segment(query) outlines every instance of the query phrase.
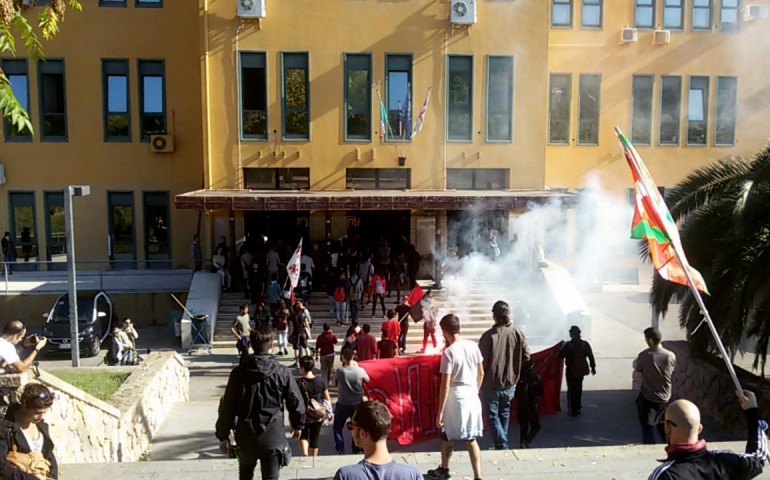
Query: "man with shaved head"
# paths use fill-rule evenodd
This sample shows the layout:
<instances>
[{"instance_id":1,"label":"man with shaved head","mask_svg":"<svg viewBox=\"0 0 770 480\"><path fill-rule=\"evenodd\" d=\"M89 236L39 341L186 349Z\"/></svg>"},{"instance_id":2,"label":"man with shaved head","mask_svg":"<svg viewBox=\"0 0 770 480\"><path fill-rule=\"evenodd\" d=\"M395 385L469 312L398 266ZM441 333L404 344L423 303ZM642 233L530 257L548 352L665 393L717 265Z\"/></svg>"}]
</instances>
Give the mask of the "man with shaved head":
<instances>
[{"instance_id":1,"label":"man with shaved head","mask_svg":"<svg viewBox=\"0 0 770 480\"><path fill-rule=\"evenodd\" d=\"M668 455L666 460L652 472L648 480L711 479L727 479L738 480L755 478L761 474L765 463L768 459L767 440L766 432L769 425L763 420L759 420L757 399L752 391L737 392L740 404L746 415L748 427L748 438L745 455L723 451L708 451L705 440L699 438L703 429L698 408L688 400L678 400L670 404L666 410L664 423L667 442L666 451Z\"/></svg>"}]
</instances>

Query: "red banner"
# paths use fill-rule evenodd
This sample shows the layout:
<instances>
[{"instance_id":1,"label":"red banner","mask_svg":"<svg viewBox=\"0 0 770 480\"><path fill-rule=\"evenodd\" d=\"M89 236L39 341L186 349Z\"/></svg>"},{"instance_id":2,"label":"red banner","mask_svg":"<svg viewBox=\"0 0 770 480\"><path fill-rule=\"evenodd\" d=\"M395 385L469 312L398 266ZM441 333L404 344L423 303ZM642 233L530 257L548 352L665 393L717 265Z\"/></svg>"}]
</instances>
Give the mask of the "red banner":
<instances>
[{"instance_id":1,"label":"red banner","mask_svg":"<svg viewBox=\"0 0 770 480\"><path fill-rule=\"evenodd\" d=\"M367 396L372 400L377 400L385 404L393 417L393 421L389 438L394 439L401 445L407 445L415 442L434 438L438 432L435 421L438 400L439 368L440 355L419 356L365 361L358 364L367 371L371 381L364 385ZM535 369L541 377L543 385L543 394L539 399L539 411L541 416L560 411L560 396L563 367L558 355L561 343L542 351L534 353ZM511 415L512 423L515 423L516 400L513 401Z\"/></svg>"}]
</instances>

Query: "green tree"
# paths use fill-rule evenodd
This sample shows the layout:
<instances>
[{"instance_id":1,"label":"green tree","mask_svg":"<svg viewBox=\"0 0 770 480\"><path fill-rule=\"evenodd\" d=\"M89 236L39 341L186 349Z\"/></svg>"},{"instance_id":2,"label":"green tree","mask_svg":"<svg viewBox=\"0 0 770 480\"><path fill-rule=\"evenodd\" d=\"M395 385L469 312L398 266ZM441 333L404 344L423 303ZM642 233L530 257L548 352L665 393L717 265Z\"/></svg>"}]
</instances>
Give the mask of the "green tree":
<instances>
[{"instance_id":1,"label":"green tree","mask_svg":"<svg viewBox=\"0 0 770 480\"><path fill-rule=\"evenodd\" d=\"M21 39L30 56L36 60L44 59L43 47L40 36L45 40L51 40L59 31L59 24L64 21L66 11L68 7L78 11L82 11L82 6L78 0L51 0L49 4L41 8L37 15L37 24L40 34L35 29L28 19L23 14L30 8L28 4L35 1L15 0L0 0L0 54L10 54L15 57L17 50L17 39ZM3 117L7 118L10 124L19 131L25 131L34 132L28 114L22 107L16 98L12 90L8 79L0 66L0 111Z\"/></svg>"},{"instance_id":2,"label":"green tree","mask_svg":"<svg viewBox=\"0 0 770 480\"><path fill-rule=\"evenodd\" d=\"M703 299L726 346L734 351L746 336L756 339L755 369L759 364L764 372L768 345L770 341L770 221L770 145L749 160L738 158L726 159L696 171L667 193L666 200L674 219L680 226L682 243L690 263L702 273L711 294ZM717 351L708 328L699 326L703 317L689 289L666 281L655 273L649 300L655 313L665 314L672 301L680 303L679 323L687 331L689 341L696 351ZM649 254L645 246L642 255L649 260Z\"/></svg>"}]
</instances>

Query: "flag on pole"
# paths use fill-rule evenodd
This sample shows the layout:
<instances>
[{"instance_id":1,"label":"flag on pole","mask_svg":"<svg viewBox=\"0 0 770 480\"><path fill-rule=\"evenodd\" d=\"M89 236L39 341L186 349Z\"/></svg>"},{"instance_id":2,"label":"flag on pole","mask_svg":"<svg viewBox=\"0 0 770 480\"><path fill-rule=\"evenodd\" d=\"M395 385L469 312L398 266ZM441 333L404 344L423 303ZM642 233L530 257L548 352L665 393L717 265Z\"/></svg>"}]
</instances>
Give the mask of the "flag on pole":
<instances>
[{"instance_id":1,"label":"flag on pole","mask_svg":"<svg viewBox=\"0 0 770 480\"><path fill-rule=\"evenodd\" d=\"M413 289L410 293L405 300L405 304L412 307L418 304L422 299L426 295L422 288L418 285Z\"/></svg>"},{"instance_id":2,"label":"flag on pole","mask_svg":"<svg viewBox=\"0 0 770 480\"><path fill-rule=\"evenodd\" d=\"M638 153L630 142L620 130L616 128L616 132L633 176L635 191L635 208L631 231L631 237L637 239L647 239L653 264L662 278L681 285L689 286L685 269L688 270L696 288L700 291L708 294L708 290L701 274L688 263L682 247L678 229L655 183ZM677 250L681 254L677 257Z\"/></svg>"},{"instance_id":3,"label":"flag on pole","mask_svg":"<svg viewBox=\"0 0 770 480\"><path fill-rule=\"evenodd\" d=\"M400 133L403 139L410 138L411 140L411 131L412 127L411 122L411 85L408 85L406 98L403 106L400 110L400 122L402 125Z\"/></svg>"},{"instance_id":4,"label":"flag on pole","mask_svg":"<svg viewBox=\"0 0 770 480\"><path fill-rule=\"evenodd\" d=\"M298 245L288 263L286 267L288 275L291 302L294 303L294 290L297 286L301 270L301 263L302 245L303 239L301 238Z\"/></svg>"},{"instance_id":5,"label":"flag on pole","mask_svg":"<svg viewBox=\"0 0 770 480\"><path fill-rule=\"evenodd\" d=\"M412 141L415 137L422 129L424 121L429 103L432 87L430 87L427 93L426 98L420 110L410 137Z\"/></svg>"},{"instance_id":6,"label":"flag on pole","mask_svg":"<svg viewBox=\"0 0 770 480\"><path fill-rule=\"evenodd\" d=\"M386 107L378 90L377 92L380 104L380 138L381 142L385 140L386 130L388 127L389 122L388 121L388 115Z\"/></svg>"}]
</instances>

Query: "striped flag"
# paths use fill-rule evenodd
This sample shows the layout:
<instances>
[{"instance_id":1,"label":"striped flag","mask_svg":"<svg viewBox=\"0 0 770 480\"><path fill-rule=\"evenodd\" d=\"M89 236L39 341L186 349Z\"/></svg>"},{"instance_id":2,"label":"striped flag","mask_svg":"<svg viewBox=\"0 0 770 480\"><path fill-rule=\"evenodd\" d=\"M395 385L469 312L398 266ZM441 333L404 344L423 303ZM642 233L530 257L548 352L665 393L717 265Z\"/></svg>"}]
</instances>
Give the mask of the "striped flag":
<instances>
[{"instance_id":1,"label":"striped flag","mask_svg":"<svg viewBox=\"0 0 770 480\"><path fill-rule=\"evenodd\" d=\"M415 137L422 129L428 106L430 98L432 87L429 87L425 100L420 110L410 137L412 141Z\"/></svg>"},{"instance_id":2,"label":"striped flag","mask_svg":"<svg viewBox=\"0 0 770 480\"><path fill-rule=\"evenodd\" d=\"M388 119L388 113L385 105L380 94L379 89L377 92L380 104L380 138L381 142L384 141L386 133L386 127L387 129L389 124Z\"/></svg>"},{"instance_id":3,"label":"striped flag","mask_svg":"<svg viewBox=\"0 0 770 480\"><path fill-rule=\"evenodd\" d=\"M616 127L616 132L633 176L635 191L635 208L631 231L631 238L647 240L653 264L661 277L671 282L687 286L689 285L685 271L687 269L696 288L702 292L709 293L705 283L700 273L688 263L682 247L678 229L654 181L635 148L620 130Z\"/></svg>"}]
</instances>

